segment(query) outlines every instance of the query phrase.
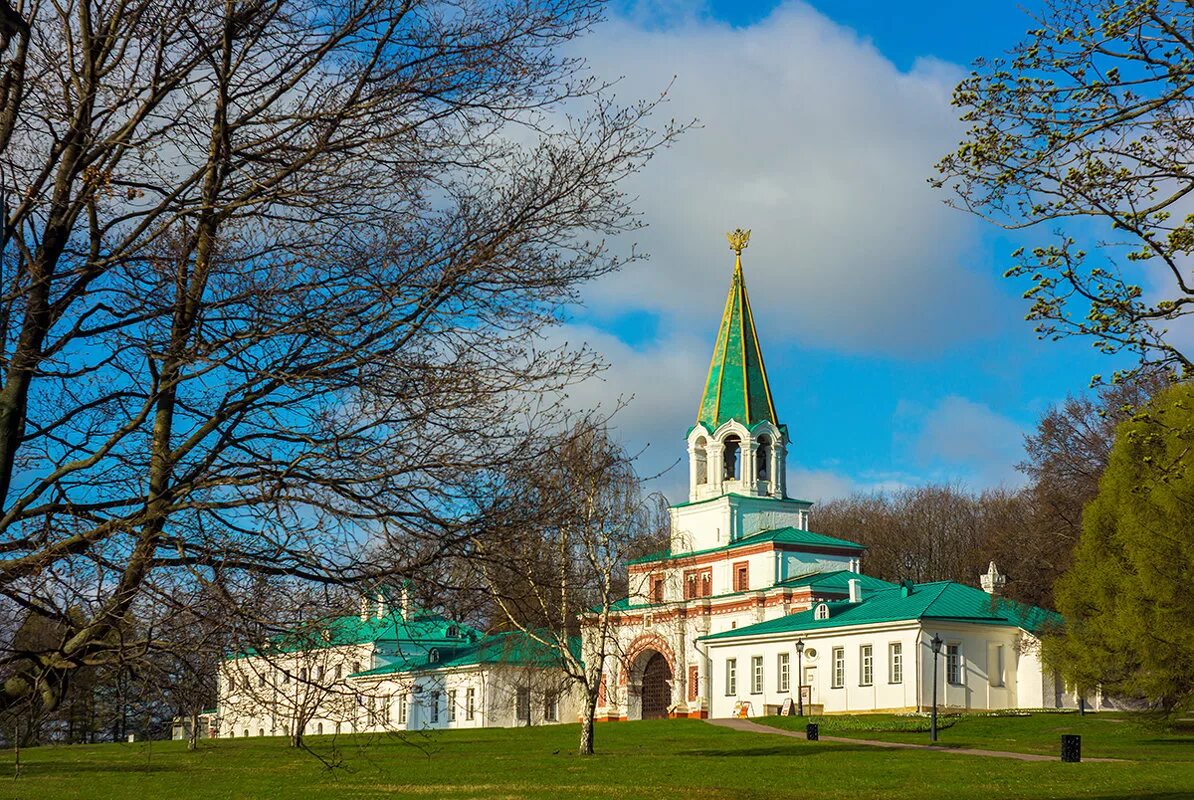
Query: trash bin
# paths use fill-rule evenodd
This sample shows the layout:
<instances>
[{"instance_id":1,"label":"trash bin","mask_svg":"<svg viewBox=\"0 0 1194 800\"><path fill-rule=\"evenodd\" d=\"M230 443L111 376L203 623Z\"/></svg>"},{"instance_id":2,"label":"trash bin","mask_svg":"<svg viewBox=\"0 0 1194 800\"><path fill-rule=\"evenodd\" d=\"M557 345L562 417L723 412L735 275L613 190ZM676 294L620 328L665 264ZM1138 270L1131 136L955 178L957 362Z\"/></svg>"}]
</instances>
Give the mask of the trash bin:
<instances>
[{"instance_id":1,"label":"trash bin","mask_svg":"<svg viewBox=\"0 0 1194 800\"><path fill-rule=\"evenodd\" d=\"M818 723L806 723L806 739L809 741L819 741L819 727Z\"/></svg>"},{"instance_id":2,"label":"trash bin","mask_svg":"<svg viewBox=\"0 0 1194 800\"><path fill-rule=\"evenodd\" d=\"M1078 735L1061 735L1061 762L1076 763L1081 761L1081 737Z\"/></svg>"}]
</instances>

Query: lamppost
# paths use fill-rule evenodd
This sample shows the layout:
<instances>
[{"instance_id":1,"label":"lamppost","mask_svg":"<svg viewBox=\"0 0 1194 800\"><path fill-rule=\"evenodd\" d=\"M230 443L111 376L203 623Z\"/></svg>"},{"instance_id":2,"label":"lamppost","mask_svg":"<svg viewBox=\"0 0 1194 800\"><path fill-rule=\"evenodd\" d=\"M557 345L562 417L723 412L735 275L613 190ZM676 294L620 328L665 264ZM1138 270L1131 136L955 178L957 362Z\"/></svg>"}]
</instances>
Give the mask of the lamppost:
<instances>
[{"instance_id":1,"label":"lamppost","mask_svg":"<svg viewBox=\"0 0 1194 800\"><path fill-rule=\"evenodd\" d=\"M803 717L802 664L802 656L805 646L801 638L795 644L798 659L797 678L798 710L798 716Z\"/></svg>"},{"instance_id":2,"label":"lamppost","mask_svg":"<svg viewBox=\"0 0 1194 800\"><path fill-rule=\"evenodd\" d=\"M930 642L933 654L933 702L931 714L931 741L936 742L938 738L937 733L937 696L938 674L938 657L943 642L937 633Z\"/></svg>"}]
</instances>

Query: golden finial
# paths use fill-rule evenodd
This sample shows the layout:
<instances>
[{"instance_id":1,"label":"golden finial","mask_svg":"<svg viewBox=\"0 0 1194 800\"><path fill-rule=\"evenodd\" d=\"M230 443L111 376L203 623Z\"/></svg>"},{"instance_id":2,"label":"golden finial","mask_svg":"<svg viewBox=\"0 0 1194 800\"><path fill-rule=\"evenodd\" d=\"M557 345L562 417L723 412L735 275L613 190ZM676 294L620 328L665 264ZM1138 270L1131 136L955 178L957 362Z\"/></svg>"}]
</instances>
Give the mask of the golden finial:
<instances>
[{"instance_id":1,"label":"golden finial","mask_svg":"<svg viewBox=\"0 0 1194 800\"><path fill-rule=\"evenodd\" d=\"M744 230L740 228L736 228L731 232L726 233L726 237L731 249L736 255L740 257L742 250L746 249L748 245L751 233L750 229Z\"/></svg>"}]
</instances>

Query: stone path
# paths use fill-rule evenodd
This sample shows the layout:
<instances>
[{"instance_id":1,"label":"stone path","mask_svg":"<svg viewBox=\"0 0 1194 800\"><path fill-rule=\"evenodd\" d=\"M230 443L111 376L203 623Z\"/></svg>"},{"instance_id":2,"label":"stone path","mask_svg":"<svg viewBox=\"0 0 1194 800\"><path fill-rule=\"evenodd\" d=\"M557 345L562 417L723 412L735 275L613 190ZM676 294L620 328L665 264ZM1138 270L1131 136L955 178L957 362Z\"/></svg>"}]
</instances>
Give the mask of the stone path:
<instances>
[{"instance_id":1,"label":"stone path","mask_svg":"<svg viewBox=\"0 0 1194 800\"><path fill-rule=\"evenodd\" d=\"M976 756L1006 758L1024 761L1060 761L1059 757L1036 754L967 748L955 748L918 744L820 735L819 740L896 749L931 750L935 752ZM780 735L801 739L806 739L803 731L786 730L758 724L747 719L733 718L707 719L706 722L717 726L745 732ZM1084 757L1082 761L1101 762L1116 762L1122 759Z\"/></svg>"}]
</instances>

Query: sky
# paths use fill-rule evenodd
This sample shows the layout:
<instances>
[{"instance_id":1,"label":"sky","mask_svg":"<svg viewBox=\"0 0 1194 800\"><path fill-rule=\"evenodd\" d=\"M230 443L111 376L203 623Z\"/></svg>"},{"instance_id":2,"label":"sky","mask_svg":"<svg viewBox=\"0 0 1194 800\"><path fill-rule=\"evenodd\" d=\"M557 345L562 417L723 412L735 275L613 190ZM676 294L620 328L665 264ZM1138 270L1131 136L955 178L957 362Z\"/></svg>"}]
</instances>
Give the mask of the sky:
<instances>
[{"instance_id":1,"label":"sky","mask_svg":"<svg viewBox=\"0 0 1194 800\"><path fill-rule=\"evenodd\" d=\"M611 247L646 249L651 259L588 286L584 303L558 335L597 348L610 363L604 375L573 392L576 403L611 408L620 397L631 401L614 419L617 432L671 501L686 500L684 435L693 422L734 263L723 233L739 226L754 231L742 263L778 414L790 431L788 494L813 501L934 482L956 483L974 490L1022 485L1023 438L1047 408L1118 367L1084 341L1041 342L1025 319L1024 287L1002 277L1018 244L1049 239L1048 229L1013 236L943 203L947 196L927 185L937 159L956 146L964 130L949 102L952 88L974 58L997 56L1015 44L1031 22L1022 5L984 0L956 3L813 0L806 2L622 1L608 21L576 46L597 75L618 79L619 97L649 97L668 87L665 115L699 123L626 185L647 227Z\"/></svg>"}]
</instances>

